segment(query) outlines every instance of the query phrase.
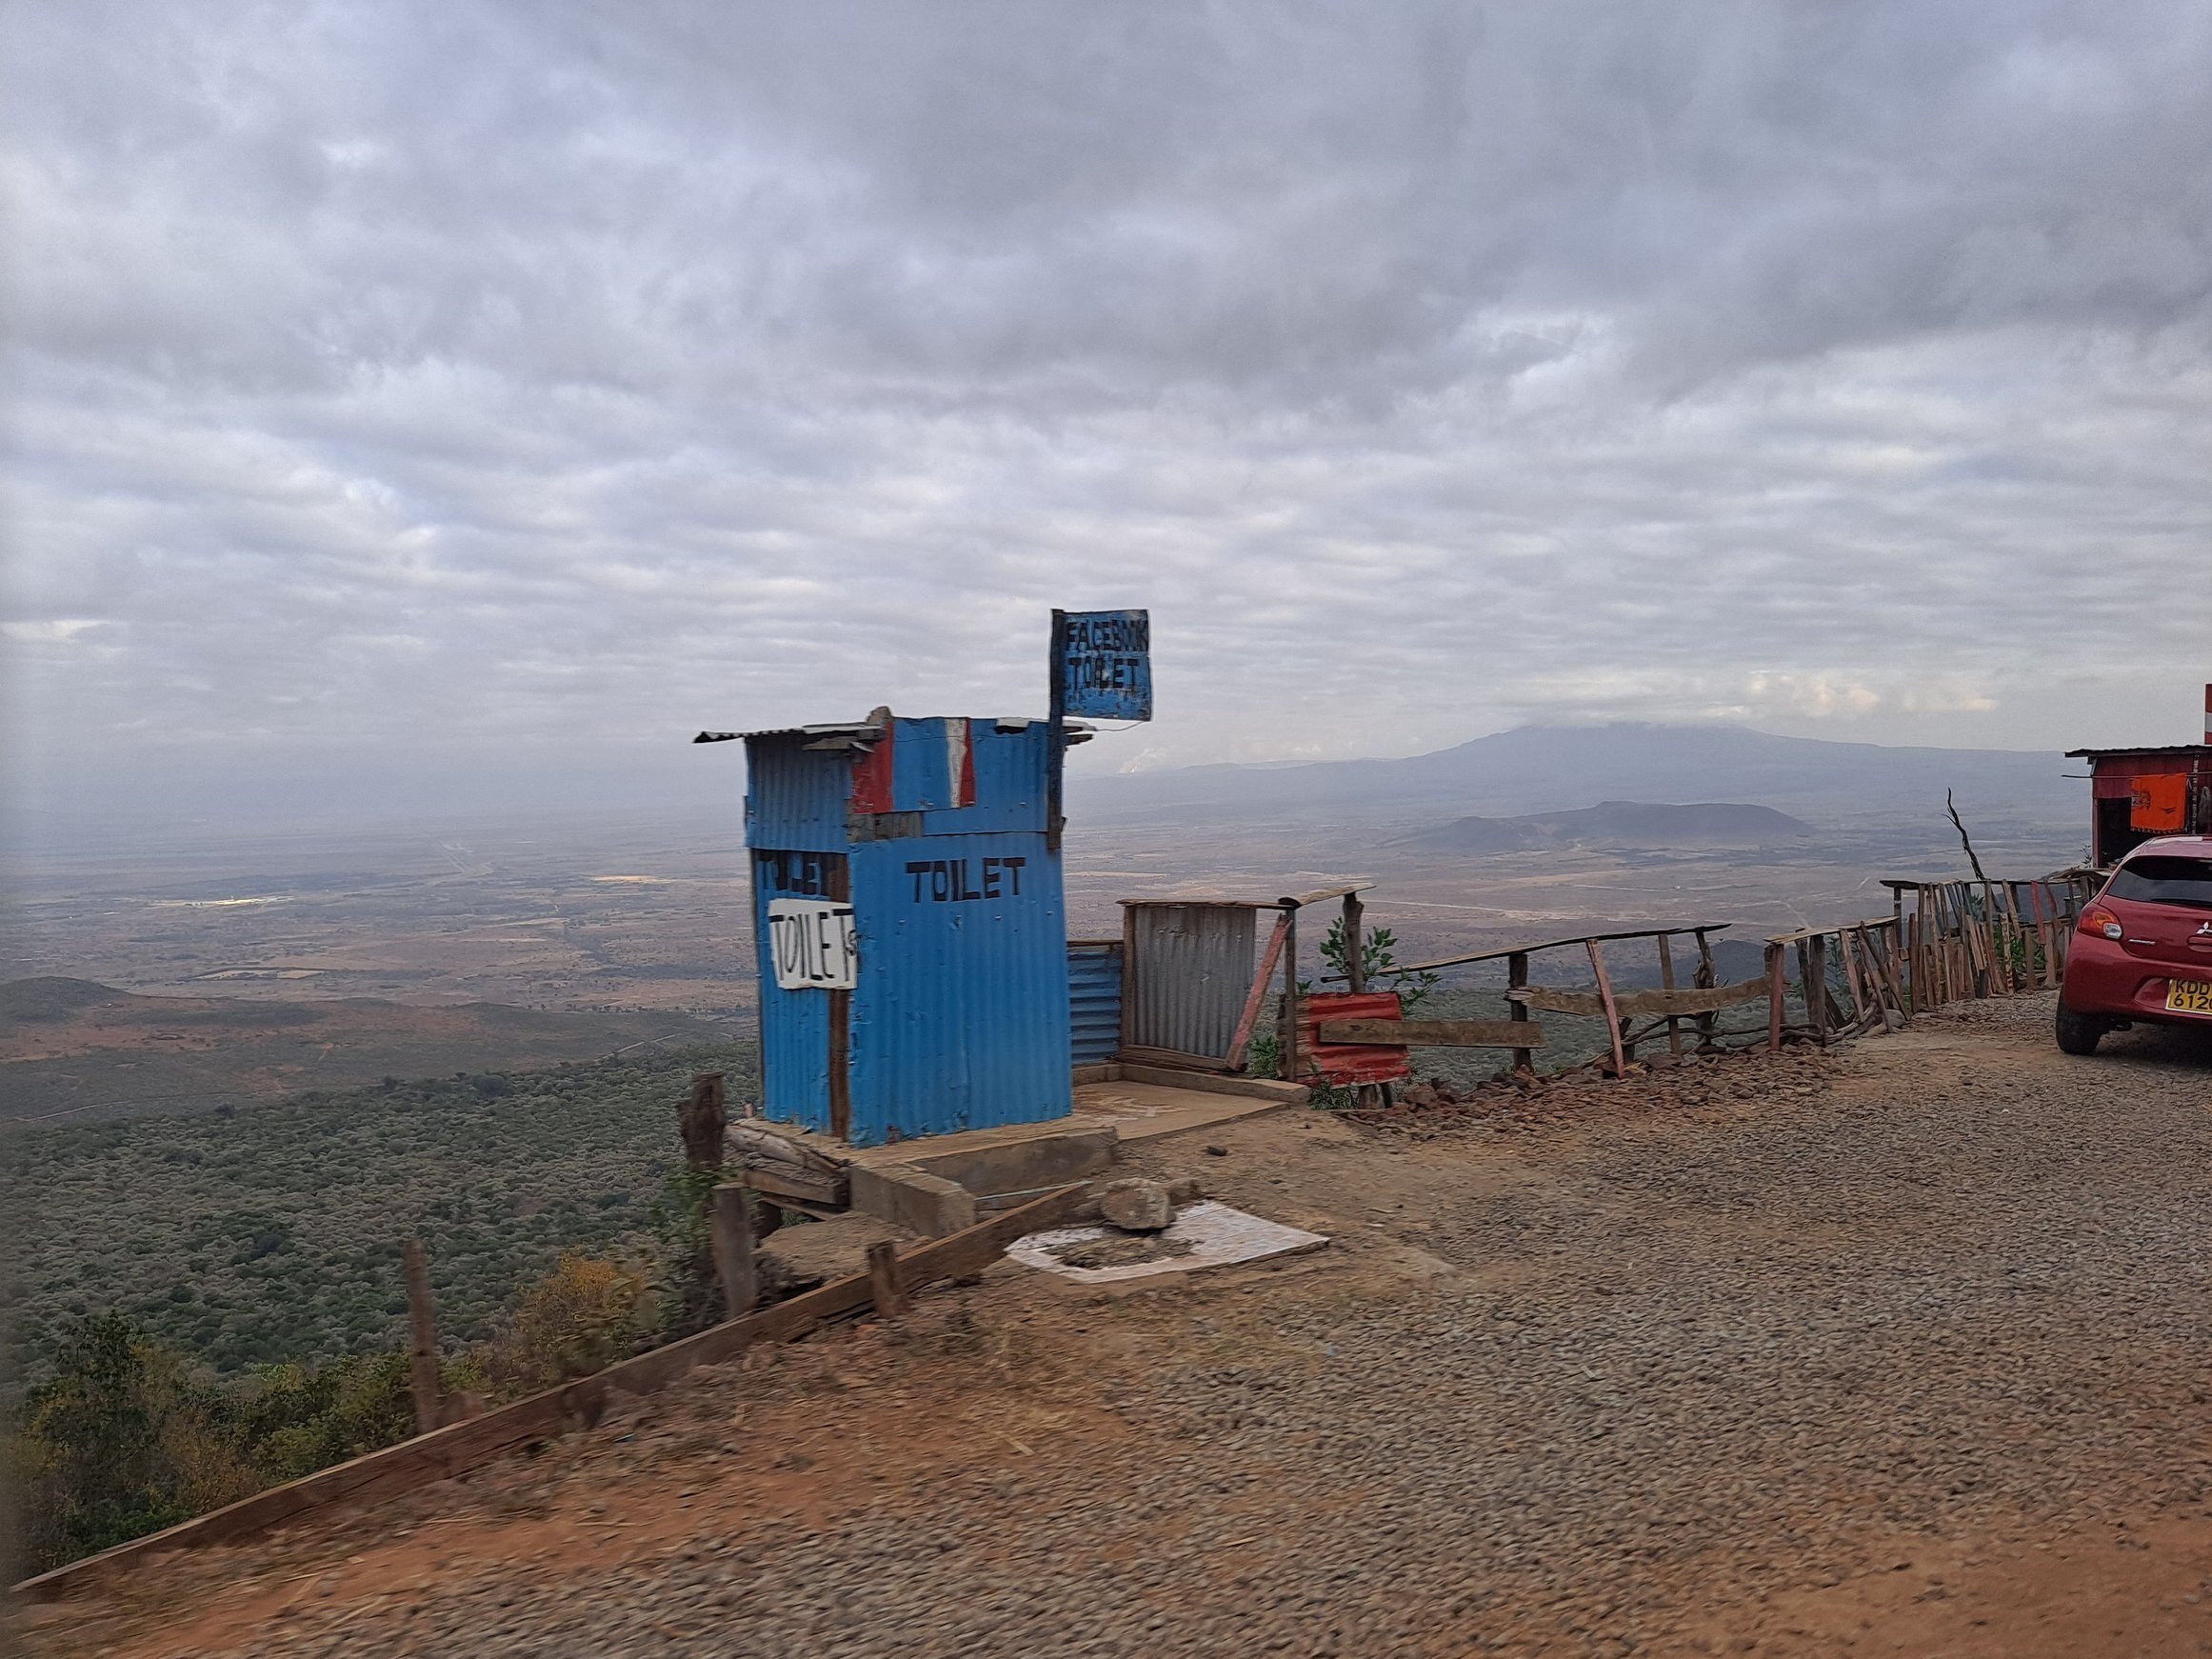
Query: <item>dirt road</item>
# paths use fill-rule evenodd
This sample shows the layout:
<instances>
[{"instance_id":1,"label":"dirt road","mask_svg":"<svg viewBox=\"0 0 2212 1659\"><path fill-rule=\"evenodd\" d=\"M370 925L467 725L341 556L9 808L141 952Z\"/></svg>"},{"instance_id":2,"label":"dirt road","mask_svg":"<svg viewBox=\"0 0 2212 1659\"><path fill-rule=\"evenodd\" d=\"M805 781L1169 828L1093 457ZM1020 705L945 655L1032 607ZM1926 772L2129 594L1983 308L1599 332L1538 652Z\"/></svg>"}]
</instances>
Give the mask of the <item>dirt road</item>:
<instances>
[{"instance_id":1,"label":"dirt road","mask_svg":"<svg viewBox=\"0 0 2212 1659\"><path fill-rule=\"evenodd\" d=\"M2065 1060L2047 1042L2045 1001L1987 1006L1826 1058L1714 1069L1666 1089L1667 1107L1423 1136L1361 1129L1318 1112L1283 1113L1166 1143L1150 1162L1205 1176L1218 1196L1336 1239L1315 1257L1121 1298L1066 1290L1002 1263L979 1288L931 1296L903 1326L836 1332L640 1406L632 1417L402 1507L253 1548L173 1560L109 1601L43 1610L24 1631L36 1653L822 1655L1289 1653L2172 1655L2212 1652L2212 1043L2133 1032L2095 1061Z\"/></svg>"}]
</instances>

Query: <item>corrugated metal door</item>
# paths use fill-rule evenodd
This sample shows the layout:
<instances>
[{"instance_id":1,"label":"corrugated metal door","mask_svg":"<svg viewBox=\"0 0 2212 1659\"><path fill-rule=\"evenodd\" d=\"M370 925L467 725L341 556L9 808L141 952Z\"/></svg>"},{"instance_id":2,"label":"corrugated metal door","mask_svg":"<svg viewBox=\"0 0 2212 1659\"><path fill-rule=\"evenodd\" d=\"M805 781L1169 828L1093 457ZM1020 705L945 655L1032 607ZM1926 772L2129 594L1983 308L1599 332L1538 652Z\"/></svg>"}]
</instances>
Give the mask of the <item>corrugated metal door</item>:
<instances>
[{"instance_id":1,"label":"corrugated metal door","mask_svg":"<svg viewBox=\"0 0 2212 1659\"><path fill-rule=\"evenodd\" d=\"M1108 1062L1119 1047L1122 1002L1122 944L1118 941L1071 941L1067 947L1070 1009L1071 1065L1079 1067Z\"/></svg>"},{"instance_id":2,"label":"corrugated metal door","mask_svg":"<svg viewBox=\"0 0 2212 1659\"><path fill-rule=\"evenodd\" d=\"M1125 973L1125 1046L1214 1060L1226 1058L1255 969L1255 911L1245 906L1147 903L1128 907L1130 960Z\"/></svg>"}]
</instances>

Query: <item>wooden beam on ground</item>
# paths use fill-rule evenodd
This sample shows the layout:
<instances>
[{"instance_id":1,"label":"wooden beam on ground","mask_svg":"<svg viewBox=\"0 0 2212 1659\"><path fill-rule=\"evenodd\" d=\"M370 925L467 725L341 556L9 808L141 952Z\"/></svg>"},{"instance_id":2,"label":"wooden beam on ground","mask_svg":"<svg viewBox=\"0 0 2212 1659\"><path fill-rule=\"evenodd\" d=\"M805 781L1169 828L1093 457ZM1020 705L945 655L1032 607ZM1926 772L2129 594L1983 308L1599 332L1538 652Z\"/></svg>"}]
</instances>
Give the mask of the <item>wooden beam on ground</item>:
<instances>
[{"instance_id":1,"label":"wooden beam on ground","mask_svg":"<svg viewBox=\"0 0 2212 1659\"><path fill-rule=\"evenodd\" d=\"M1531 1023L1505 1021L1427 1021L1370 1019L1325 1022L1319 1027L1318 1037L1322 1043L1417 1047L1465 1047L1530 1049L1544 1045L1543 1030Z\"/></svg>"}]
</instances>

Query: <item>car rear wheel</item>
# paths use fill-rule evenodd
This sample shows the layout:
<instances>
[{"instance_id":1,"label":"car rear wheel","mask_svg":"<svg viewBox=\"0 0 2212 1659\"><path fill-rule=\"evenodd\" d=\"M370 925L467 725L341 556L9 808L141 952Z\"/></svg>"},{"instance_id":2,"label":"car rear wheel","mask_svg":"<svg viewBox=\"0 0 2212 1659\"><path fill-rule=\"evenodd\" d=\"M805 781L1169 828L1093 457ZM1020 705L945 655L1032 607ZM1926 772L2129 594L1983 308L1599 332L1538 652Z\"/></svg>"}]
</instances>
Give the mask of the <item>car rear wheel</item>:
<instances>
[{"instance_id":1,"label":"car rear wheel","mask_svg":"<svg viewBox=\"0 0 2212 1659\"><path fill-rule=\"evenodd\" d=\"M2092 1055L2109 1026L2096 1016L2077 1012L2069 1009L2062 1002L2058 1007L2056 1018L2056 1038L2059 1048L2066 1053L2074 1055Z\"/></svg>"}]
</instances>

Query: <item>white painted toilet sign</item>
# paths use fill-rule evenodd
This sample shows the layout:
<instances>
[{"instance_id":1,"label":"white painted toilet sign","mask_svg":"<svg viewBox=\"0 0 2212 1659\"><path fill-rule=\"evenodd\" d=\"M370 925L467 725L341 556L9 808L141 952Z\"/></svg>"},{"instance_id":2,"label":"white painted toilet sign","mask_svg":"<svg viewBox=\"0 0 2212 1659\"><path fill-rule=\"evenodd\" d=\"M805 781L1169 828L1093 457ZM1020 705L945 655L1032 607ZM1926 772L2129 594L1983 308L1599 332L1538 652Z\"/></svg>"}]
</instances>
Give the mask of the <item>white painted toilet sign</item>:
<instances>
[{"instance_id":1,"label":"white painted toilet sign","mask_svg":"<svg viewBox=\"0 0 2212 1659\"><path fill-rule=\"evenodd\" d=\"M779 989L850 989L856 986L857 951L853 907L848 903L823 898L771 898L767 911L775 983Z\"/></svg>"}]
</instances>

